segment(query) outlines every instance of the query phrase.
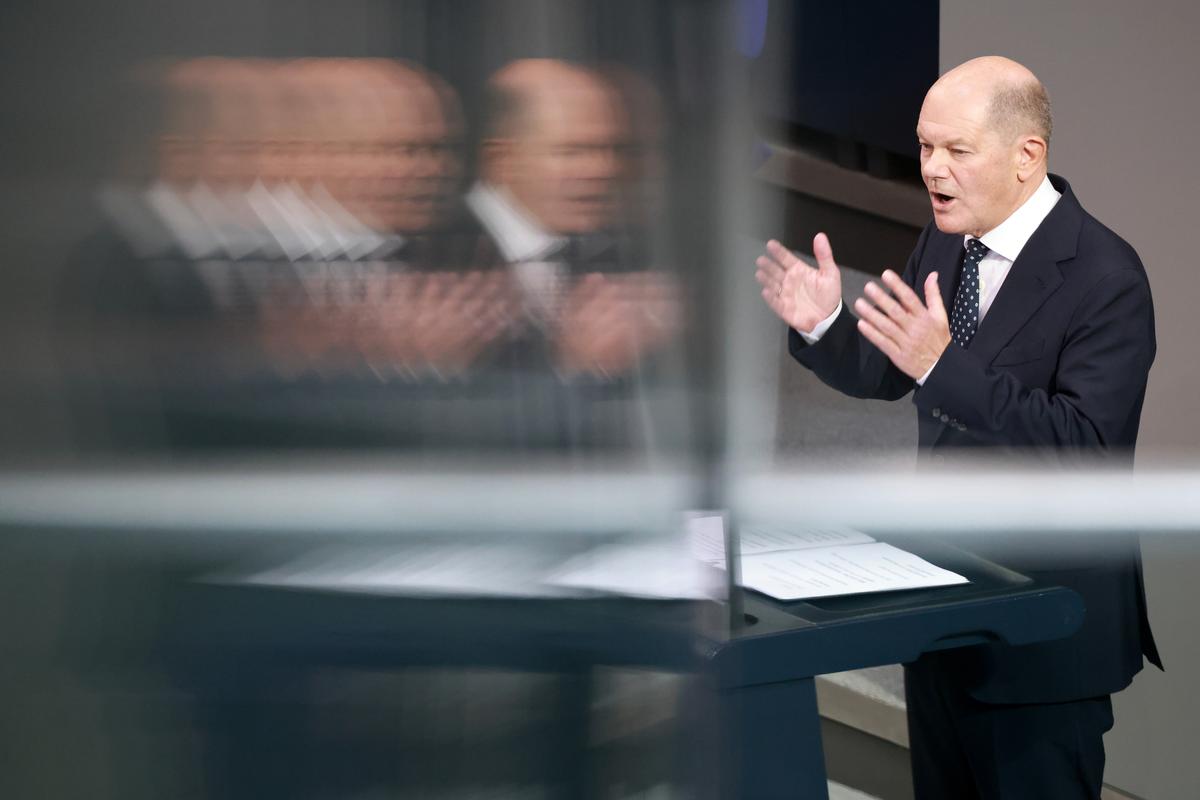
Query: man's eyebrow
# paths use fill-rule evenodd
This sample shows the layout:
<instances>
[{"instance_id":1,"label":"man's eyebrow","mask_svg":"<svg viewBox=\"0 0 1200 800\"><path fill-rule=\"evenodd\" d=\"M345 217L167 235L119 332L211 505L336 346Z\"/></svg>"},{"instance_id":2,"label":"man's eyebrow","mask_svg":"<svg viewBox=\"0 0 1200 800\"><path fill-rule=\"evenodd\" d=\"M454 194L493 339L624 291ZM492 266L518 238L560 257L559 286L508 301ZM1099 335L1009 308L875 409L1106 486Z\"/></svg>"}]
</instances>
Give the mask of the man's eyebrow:
<instances>
[{"instance_id":1,"label":"man's eyebrow","mask_svg":"<svg viewBox=\"0 0 1200 800\"><path fill-rule=\"evenodd\" d=\"M971 143L967 140L961 137L957 137L941 143L946 147L950 148L957 147L970 147ZM916 135L919 141L924 142L928 142L932 141L932 138L924 135L918 130Z\"/></svg>"}]
</instances>

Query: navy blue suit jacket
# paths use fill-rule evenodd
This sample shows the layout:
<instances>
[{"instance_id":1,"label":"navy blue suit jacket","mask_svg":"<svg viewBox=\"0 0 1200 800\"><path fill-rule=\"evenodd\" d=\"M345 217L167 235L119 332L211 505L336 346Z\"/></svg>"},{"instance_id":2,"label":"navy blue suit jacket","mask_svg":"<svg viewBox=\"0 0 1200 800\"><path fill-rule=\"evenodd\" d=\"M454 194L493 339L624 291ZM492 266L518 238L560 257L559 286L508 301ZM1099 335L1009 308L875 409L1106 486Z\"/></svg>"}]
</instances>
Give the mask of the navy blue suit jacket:
<instances>
[{"instance_id":1,"label":"navy blue suit jacket","mask_svg":"<svg viewBox=\"0 0 1200 800\"><path fill-rule=\"evenodd\" d=\"M789 352L830 386L852 396L895 400L913 392L922 462L938 462L968 449L987 448L986 454L1020 453L1062 464L1099 457L1123 460L1132 458L1149 370L1156 350L1150 290L1142 264L1133 248L1083 210L1066 181L1052 174L1051 181L1062 197L1023 248L968 348L951 343L921 388L857 332L855 318L845 310L818 343L809 347L795 330L789 331ZM993 702L1057 702L1107 694L1123 688L1141 667L1143 653L1161 667L1147 620L1136 536L1106 538L1105 547L1044 537L1007 538L999 548L971 547L1020 571L1080 592L1087 610L1082 630L1068 639L1031 646L979 648L964 654L962 676L977 699ZM919 292L928 274L936 270L944 303L952 304L963 251L963 236L943 234L931 223L923 231L901 277ZM1020 498L997 498L998 502L1020 502Z\"/></svg>"}]
</instances>

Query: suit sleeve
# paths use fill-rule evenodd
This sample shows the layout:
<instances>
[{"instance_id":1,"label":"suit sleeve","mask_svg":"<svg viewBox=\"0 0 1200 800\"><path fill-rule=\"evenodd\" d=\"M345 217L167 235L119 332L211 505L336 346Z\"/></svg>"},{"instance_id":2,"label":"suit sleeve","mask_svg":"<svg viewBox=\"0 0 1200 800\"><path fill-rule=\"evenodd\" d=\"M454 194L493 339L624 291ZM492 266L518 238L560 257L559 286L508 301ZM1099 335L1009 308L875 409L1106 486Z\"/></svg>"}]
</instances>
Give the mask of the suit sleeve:
<instances>
[{"instance_id":1,"label":"suit sleeve","mask_svg":"<svg viewBox=\"0 0 1200 800\"><path fill-rule=\"evenodd\" d=\"M928 413L935 409L957 419L965 431L984 444L1036 448L1049 447L1069 450L1131 448L1135 440L1148 374L1155 352L1154 322L1150 291L1143 271L1126 269L1108 274L1087 292L1071 317L1059 353L1053 384L1049 389L1030 388L1010 373L990 367L952 342L913 399L920 412Z\"/></svg>"},{"instance_id":2,"label":"suit sleeve","mask_svg":"<svg viewBox=\"0 0 1200 800\"><path fill-rule=\"evenodd\" d=\"M796 360L811 370L827 385L849 396L860 398L895 400L905 396L915 388L913 379L894 366L882 352L858 332L856 318L849 312L849 304L844 304L842 311L829 329L817 343L809 346L795 329L788 329L788 350ZM922 233L901 277L911 288L916 286L919 267L931 226Z\"/></svg>"}]
</instances>

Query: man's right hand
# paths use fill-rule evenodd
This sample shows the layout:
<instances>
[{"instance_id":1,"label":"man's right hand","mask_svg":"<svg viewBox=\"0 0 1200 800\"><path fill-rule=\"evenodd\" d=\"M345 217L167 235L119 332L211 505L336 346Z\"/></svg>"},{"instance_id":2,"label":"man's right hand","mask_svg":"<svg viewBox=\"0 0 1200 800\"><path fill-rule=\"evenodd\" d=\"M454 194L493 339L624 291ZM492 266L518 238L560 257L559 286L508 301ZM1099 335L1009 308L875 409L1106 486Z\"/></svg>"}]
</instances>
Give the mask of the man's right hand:
<instances>
[{"instance_id":1,"label":"man's right hand","mask_svg":"<svg viewBox=\"0 0 1200 800\"><path fill-rule=\"evenodd\" d=\"M834 260L830 244L825 233L818 233L813 239L813 251L819 266L815 269L797 258L777 241L768 241L766 253L757 259L756 279L763 286L762 295L773 312L792 328L810 334L814 328L836 310L841 299L841 283L840 272Z\"/></svg>"}]
</instances>

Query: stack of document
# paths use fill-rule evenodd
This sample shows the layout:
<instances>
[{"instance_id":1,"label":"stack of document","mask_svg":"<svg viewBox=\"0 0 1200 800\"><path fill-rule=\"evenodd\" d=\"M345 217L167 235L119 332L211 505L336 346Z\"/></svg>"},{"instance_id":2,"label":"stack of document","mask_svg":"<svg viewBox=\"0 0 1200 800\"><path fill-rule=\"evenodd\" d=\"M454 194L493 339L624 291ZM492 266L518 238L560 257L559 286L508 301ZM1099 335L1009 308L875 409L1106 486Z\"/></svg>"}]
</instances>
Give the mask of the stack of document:
<instances>
[{"instance_id":1,"label":"stack of document","mask_svg":"<svg viewBox=\"0 0 1200 800\"><path fill-rule=\"evenodd\" d=\"M343 592L426 597L583 597L610 595L655 599L713 599L721 597L724 587L722 574L692 557L682 536L671 536L599 544L571 553L536 540L490 543L445 541L403 546L334 545L321 547L264 569L230 570L208 576L210 581Z\"/></svg>"},{"instance_id":2,"label":"stack of document","mask_svg":"<svg viewBox=\"0 0 1200 800\"><path fill-rule=\"evenodd\" d=\"M763 525L742 525L737 532L741 557L741 582L743 586L781 600L793 600L951 585L969 582L965 577L937 566L915 555L851 529L787 527ZM694 516L688 521L689 540L693 553L699 559L718 568L725 568L724 519L719 516Z\"/></svg>"}]
</instances>

